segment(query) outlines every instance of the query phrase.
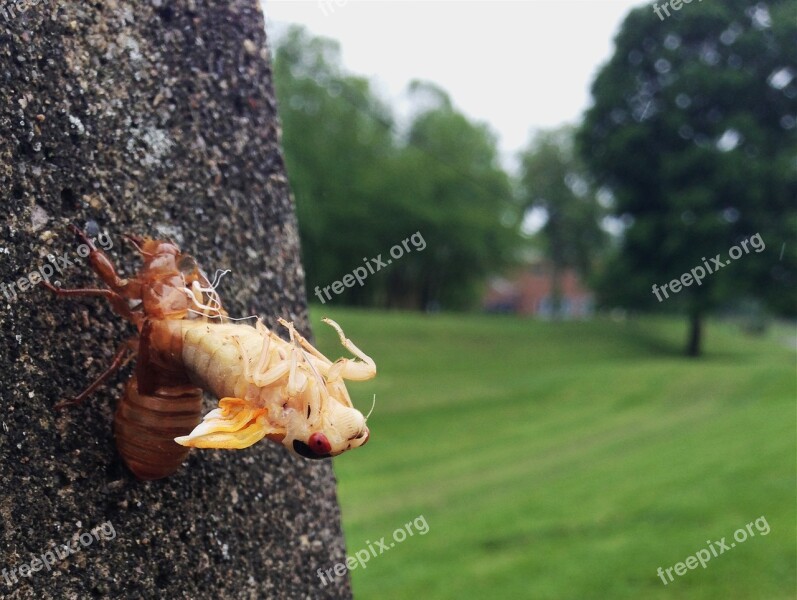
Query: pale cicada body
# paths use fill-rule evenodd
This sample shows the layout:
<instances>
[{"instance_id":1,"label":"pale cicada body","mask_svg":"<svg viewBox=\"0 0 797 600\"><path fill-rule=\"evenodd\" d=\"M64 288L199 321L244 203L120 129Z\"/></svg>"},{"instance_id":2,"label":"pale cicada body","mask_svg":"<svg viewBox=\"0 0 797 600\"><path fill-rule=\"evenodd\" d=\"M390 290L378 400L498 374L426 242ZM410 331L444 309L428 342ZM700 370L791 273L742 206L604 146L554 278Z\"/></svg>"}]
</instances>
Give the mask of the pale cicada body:
<instances>
[{"instance_id":1,"label":"pale cicada body","mask_svg":"<svg viewBox=\"0 0 797 600\"><path fill-rule=\"evenodd\" d=\"M181 445L203 448L245 448L265 437L281 443L293 453L308 458L326 458L365 444L370 436L365 417L353 406L343 380L367 380L376 374L375 363L347 339L337 324L330 320L324 320L336 329L343 345L360 360L342 359L333 363L306 341L290 323L280 320L289 332L290 341L283 340L258 321L256 326L211 322L162 320L153 323L151 337L156 348L170 348L170 356L150 356L152 360L181 364L190 380L221 399L219 407L210 413L190 434L175 439Z\"/></svg>"}]
</instances>

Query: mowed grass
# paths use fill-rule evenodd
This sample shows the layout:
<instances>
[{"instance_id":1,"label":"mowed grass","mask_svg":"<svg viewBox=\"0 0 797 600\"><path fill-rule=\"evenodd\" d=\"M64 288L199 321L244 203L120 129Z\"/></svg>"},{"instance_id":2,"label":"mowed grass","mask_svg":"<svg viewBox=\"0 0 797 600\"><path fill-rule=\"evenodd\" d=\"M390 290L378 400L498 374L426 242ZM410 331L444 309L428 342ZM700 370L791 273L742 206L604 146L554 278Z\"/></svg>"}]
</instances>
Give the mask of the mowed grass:
<instances>
[{"instance_id":1,"label":"mowed grass","mask_svg":"<svg viewBox=\"0 0 797 600\"><path fill-rule=\"evenodd\" d=\"M376 360L380 372L374 382L352 382L347 386L357 406L367 413L375 392L377 405L370 419L371 438L367 446L334 459L349 555L384 537L389 545L393 531L422 514L429 527L427 535L415 534L352 572L355 597L362 599L517 599L790 599L796 597L795 506L797 376L794 353L779 339L746 337L729 325L708 324L704 357L693 361L679 355L686 333L682 322L672 319L549 323L496 316L444 315L369 312L316 306L311 310L319 346L330 358L345 355L331 330L319 322L322 315L337 319L349 337ZM763 515L770 527L769 535L757 534L665 586L656 574L724 537L730 546L735 531Z\"/></svg>"}]
</instances>

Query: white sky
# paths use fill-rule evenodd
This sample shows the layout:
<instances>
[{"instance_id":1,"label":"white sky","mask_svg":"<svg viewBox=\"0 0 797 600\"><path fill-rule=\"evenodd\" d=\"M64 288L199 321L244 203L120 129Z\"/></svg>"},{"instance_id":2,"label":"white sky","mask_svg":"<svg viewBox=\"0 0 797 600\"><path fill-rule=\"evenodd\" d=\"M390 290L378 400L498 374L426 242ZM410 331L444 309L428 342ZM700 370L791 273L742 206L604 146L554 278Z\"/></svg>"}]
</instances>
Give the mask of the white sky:
<instances>
[{"instance_id":1,"label":"white sky","mask_svg":"<svg viewBox=\"0 0 797 600\"><path fill-rule=\"evenodd\" d=\"M350 72L373 79L377 93L397 109L400 117L406 109L405 86L413 79L431 80L449 93L456 107L474 120L487 122L498 135L505 165L511 166L515 153L527 144L531 131L577 121L589 104L589 88L599 66L612 55L612 40L628 11L644 0L584 0L468 1L458 0L422 1L398 0L263 0L269 34L278 34L290 23L303 24L311 33L334 39L340 43L344 67Z\"/></svg>"}]
</instances>

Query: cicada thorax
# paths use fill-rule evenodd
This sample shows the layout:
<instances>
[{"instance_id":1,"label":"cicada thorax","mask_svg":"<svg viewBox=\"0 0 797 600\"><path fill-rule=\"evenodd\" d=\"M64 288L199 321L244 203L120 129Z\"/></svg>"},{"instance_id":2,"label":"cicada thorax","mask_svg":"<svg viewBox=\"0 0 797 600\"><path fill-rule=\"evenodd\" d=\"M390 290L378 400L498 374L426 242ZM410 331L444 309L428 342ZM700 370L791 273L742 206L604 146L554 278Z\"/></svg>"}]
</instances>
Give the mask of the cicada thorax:
<instances>
[{"instance_id":1,"label":"cicada thorax","mask_svg":"<svg viewBox=\"0 0 797 600\"><path fill-rule=\"evenodd\" d=\"M148 258L139 277L141 283L141 307L147 318L177 320L186 318L207 317L220 317L226 315L217 294L192 256L180 253L178 249L171 244L158 243L156 250L158 253Z\"/></svg>"}]
</instances>

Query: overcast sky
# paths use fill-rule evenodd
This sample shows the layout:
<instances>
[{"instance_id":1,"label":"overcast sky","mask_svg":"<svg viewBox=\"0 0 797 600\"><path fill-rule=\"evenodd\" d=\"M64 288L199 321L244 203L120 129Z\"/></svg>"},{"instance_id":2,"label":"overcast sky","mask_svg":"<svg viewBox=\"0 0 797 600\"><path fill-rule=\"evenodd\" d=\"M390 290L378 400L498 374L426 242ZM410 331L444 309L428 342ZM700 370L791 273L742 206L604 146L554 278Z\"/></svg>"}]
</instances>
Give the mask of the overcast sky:
<instances>
[{"instance_id":1,"label":"overcast sky","mask_svg":"<svg viewBox=\"0 0 797 600\"><path fill-rule=\"evenodd\" d=\"M290 22L304 25L313 33L340 41L344 67L353 73L373 78L378 93L403 113L405 86L414 78L436 83L450 94L456 107L473 119L487 122L499 137L499 143L507 165L514 154L528 142L530 131L576 121L589 104L589 87L599 66L611 56L613 38L626 14L633 7L644 3L639 0L422 1L334 0L263 0L268 32L279 35Z\"/></svg>"}]
</instances>

